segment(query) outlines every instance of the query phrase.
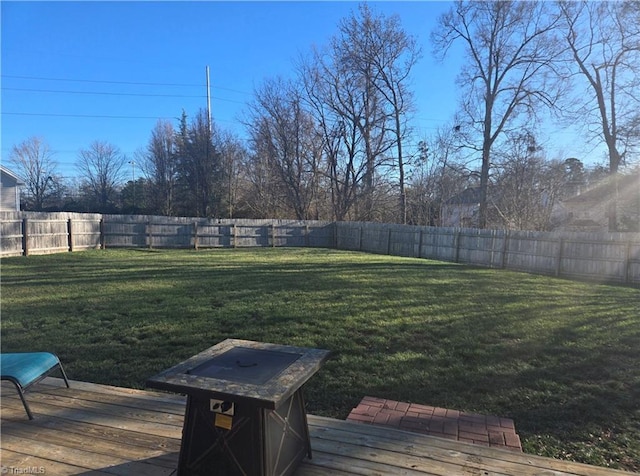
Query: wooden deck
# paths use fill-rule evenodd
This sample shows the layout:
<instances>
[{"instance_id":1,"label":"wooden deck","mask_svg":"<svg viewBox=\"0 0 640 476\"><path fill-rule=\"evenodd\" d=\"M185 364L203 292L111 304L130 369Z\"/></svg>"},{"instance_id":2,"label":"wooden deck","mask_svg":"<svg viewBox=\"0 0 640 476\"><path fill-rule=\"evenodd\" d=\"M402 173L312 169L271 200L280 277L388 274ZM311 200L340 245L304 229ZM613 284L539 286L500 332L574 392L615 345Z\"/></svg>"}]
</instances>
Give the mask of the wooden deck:
<instances>
[{"instance_id":1,"label":"wooden deck","mask_svg":"<svg viewBox=\"0 0 640 476\"><path fill-rule=\"evenodd\" d=\"M72 381L70 389L65 388L60 379L48 378L28 392L27 397L36 418L29 422L13 387L2 385L1 417L1 473L6 474L87 475L173 475L177 464L185 400L179 396ZM387 428L308 415L314 459L304 461L296 475L374 475L391 474L414 475L609 475L629 473L534 456L514 451L491 448Z\"/></svg>"}]
</instances>

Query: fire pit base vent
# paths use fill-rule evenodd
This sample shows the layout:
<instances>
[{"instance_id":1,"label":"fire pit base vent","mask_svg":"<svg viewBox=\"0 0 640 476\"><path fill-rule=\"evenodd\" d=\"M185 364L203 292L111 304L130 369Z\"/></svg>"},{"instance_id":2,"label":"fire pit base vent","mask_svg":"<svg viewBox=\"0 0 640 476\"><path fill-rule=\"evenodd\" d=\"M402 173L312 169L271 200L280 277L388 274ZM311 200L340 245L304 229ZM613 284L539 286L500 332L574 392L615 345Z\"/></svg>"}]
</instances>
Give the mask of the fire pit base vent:
<instances>
[{"instance_id":1,"label":"fire pit base vent","mask_svg":"<svg viewBox=\"0 0 640 476\"><path fill-rule=\"evenodd\" d=\"M226 475L272 475L285 476L293 473L302 459L311 455L305 409L301 391L297 392L275 411L236 403L232 427L227 429L216 426L215 420L212 416L209 399L189 398L183 437L183 446L186 450L181 455L179 475L208 476L213 474Z\"/></svg>"}]
</instances>

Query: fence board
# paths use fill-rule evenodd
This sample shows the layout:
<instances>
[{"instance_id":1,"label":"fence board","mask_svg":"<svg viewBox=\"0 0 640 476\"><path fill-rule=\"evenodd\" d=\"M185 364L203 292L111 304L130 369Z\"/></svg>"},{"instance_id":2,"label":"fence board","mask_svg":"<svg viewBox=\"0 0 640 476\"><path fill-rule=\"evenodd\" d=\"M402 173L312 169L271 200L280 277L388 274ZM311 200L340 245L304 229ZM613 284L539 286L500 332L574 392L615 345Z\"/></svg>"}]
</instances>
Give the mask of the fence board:
<instances>
[{"instance_id":1,"label":"fence board","mask_svg":"<svg viewBox=\"0 0 640 476\"><path fill-rule=\"evenodd\" d=\"M0 248L2 256L15 256L24 254L23 245L23 236L22 225L23 221L20 217L15 219L9 219L0 221Z\"/></svg>"}]
</instances>

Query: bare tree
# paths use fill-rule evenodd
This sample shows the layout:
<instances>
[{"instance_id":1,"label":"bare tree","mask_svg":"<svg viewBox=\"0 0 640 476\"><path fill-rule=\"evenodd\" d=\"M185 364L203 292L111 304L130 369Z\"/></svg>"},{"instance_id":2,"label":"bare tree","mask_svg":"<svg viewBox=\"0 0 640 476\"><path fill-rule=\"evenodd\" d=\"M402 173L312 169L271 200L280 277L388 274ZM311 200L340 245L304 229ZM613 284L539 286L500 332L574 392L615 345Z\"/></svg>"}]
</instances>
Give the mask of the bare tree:
<instances>
[{"instance_id":1,"label":"bare tree","mask_svg":"<svg viewBox=\"0 0 640 476\"><path fill-rule=\"evenodd\" d=\"M560 52L554 36L559 22L559 16L552 13L545 2L519 2L513 1L471 2L458 0L449 12L440 17L438 28L431 34L437 56L443 59L454 43L461 42L465 48L467 60L458 80L465 92L462 108L467 119L468 126L480 134L480 146L475 146L482 154L480 181L480 196L479 227L484 228L487 223L487 194L493 147L497 140L523 113L529 121L535 119L538 107L553 107L560 95L559 82L553 82L557 75L552 75L555 59Z\"/></svg>"},{"instance_id":2,"label":"bare tree","mask_svg":"<svg viewBox=\"0 0 640 476\"><path fill-rule=\"evenodd\" d=\"M367 26L353 15L340 23L338 34L331 40L330 61L327 65L335 70L335 77L338 81L336 91L342 99L343 118L354 126L363 147L365 168L363 178L362 200L358 203L360 219L373 220L373 198L376 169L386 159L384 155L390 146L385 135L387 117L382 97L375 85L376 72L372 63L364 59L364 51L373 46L369 38L357 39L358 32Z\"/></svg>"},{"instance_id":3,"label":"bare tree","mask_svg":"<svg viewBox=\"0 0 640 476\"><path fill-rule=\"evenodd\" d=\"M413 108L413 96L407 85L411 71L419 59L421 52L414 37L408 34L402 29L399 16L395 15L388 17L373 12L367 4L360 4L359 9L359 16L353 15L340 24L341 40L340 47L345 53L351 68L358 72L372 85L382 98L388 119L387 132L392 136L396 152L395 163L398 173L398 181L400 192L400 222L406 223L405 167L407 159L404 155L403 149L409 130L407 125L410 113Z\"/></svg>"},{"instance_id":4,"label":"bare tree","mask_svg":"<svg viewBox=\"0 0 640 476\"><path fill-rule=\"evenodd\" d=\"M415 165L408 175L407 193L410 200L407 209L407 222L414 225L424 225L435 226L436 214L436 186L437 166L434 160L431 160L431 153L427 141L419 141L418 150Z\"/></svg>"},{"instance_id":5,"label":"bare tree","mask_svg":"<svg viewBox=\"0 0 640 476\"><path fill-rule=\"evenodd\" d=\"M230 218L235 217L237 212L242 213L241 195L244 183L246 183L245 169L242 167L248 155L246 148L239 138L230 133L221 132L220 137L220 152L222 161L223 179L224 182L222 188L224 192L222 200L222 205L226 210L226 215Z\"/></svg>"},{"instance_id":6,"label":"bare tree","mask_svg":"<svg viewBox=\"0 0 640 476\"><path fill-rule=\"evenodd\" d=\"M324 52L314 51L313 57L302 65L302 76L309 108L320 128L325 160L325 173L330 185L333 214L337 220L347 219L370 220L375 219L374 200L374 188L377 170L387 162L386 153L390 147L385 128L387 115L383 108L380 95L371 81L350 67L347 54L340 49L335 38L332 46Z\"/></svg>"},{"instance_id":7,"label":"bare tree","mask_svg":"<svg viewBox=\"0 0 640 476\"><path fill-rule=\"evenodd\" d=\"M276 189L282 192L287 205L293 212L297 219L312 219L312 206L317 197L320 174L319 169L322 158L321 140L311 115L304 110L301 92L291 82L275 79L265 81L262 87L255 92L255 100L250 107L251 118L248 124L250 131L254 154L257 160L265 161L272 170L279 183Z\"/></svg>"},{"instance_id":8,"label":"bare tree","mask_svg":"<svg viewBox=\"0 0 640 476\"><path fill-rule=\"evenodd\" d=\"M60 179L56 172L57 163L53 159L53 153L46 142L41 137L32 137L12 147L10 154L10 160L19 176L24 179L28 197L27 196L28 206L36 211L41 211L49 199L54 198L59 187Z\"/></svg>"},{"instance_id":9,"label":"bare tree","mask_svg":"<svg viewBox=\"0 0 640 476\"><path fill-rule=\"evenodd\" d=\"M423 140L419 144L419 153L417 165L410 170L408 194L411 199L408 203L409 219L410 223L434 226L441 226L443 218L443 207L448 200L463 192L467 188L473 186L473 173L466 168L459 155L460 149L457 136L457 130L448 125L438 129L434 136Z\"/></svg>"},{"instance_id":10,"label":"bare tree","mask_svg":"<svg viewBox=\"0 0 640 476\"><path fill-rule=\"evenodd\" d=\"M152 131L149 141L145 150L139 154L139 161L145 174L151 183L151 193L152 207L160 213L167 216L173 215L175 211L175 196L177 183L178 171L176 156L176 134L171 123L163 120L159 120Z\"/></svg>"},{"instance_id":11,"label":"bare tree","mask_svg":"<svg viewBox=\"0 0 640 476\"><path fill-rule=\"evenodd\" d=\"M521 230L548 230L551 226L551 214L554 206L559 200L566 181L566 164L560 161L546 161L542 149L537 143L533 133L526 131L511 134L499 154L496 166L496 172L490 192L490 202L497 218L496 225L501 228Z\"/></svg>"},{"instance_id":12,"label":"bare tree","mask_svg":"<svg viewBox=\"0 0 640 476\"><path fill-rule=\"evenodd\" d=\"M390 106L381 91L383 85L380 74L373 60L374 50L383 47L380 36L374 29L384 26L366 7L361 7L359 15L353 14L341 22L337 33L331 40L327 48L314 51L312 57L302 64L301 73L310 107L322 131L325 150L327 176L330 180L334 215L343 219L348 216L361 220L375 220L374 204L377 198L374 189L376 183L387 183L376 176L381 169L389 166L388 152L394 144L389 134ZM380 66L387 67L381 57Z\"/></svg>"},{"instance_id":13,"label":"bare tree","mask_svg":"<svg viewBox=\"0 0 640 476\"><path fill-rule=\"evenodd\" d=\"M617 172L631 151L636 150L640 144L640 2L560 2L560 9L566 24L566 40L571 58L577 74L586 81L587 93L581 88L578 100L582 105L576 115L589 126L606 145L608 154L609 172L613 176L608 215L610 231L615 231L618 225L617 214Z\"/></svg>"},{"instance_id":14,"label":"bare tree","mask_svg":"<svg viewBox=\"0 0 640 476\"><path fill-rule=\"evenodd\" d=\"M286 218L288 211L284 207L281 197L282 193L279 189L281 183L278 178L277 173L271 165L266 154L257 153L249 153L243 164L244 173L245 173L248 185L244 200L251 216L262 218Z\"/></svg>"},{"instance_id":15,"label":"bare tree","mask_svg":"<svg viewBox=\"0 0 640 476\"><path fill-rule=\"evenodd\" d=\"M80 150L76 165L84 188L89 191L99 211L104 212L112 211L115 207L117 189L123 179L123 169L128 160L117 147L107 142L101 141L94 141L85 149Z\"/></svg>"},{"instance_id":16,"label":"bare tree","mask_svg":"<svg viewBox=\"0 0 640 476\"><path fill-rule=\"evenodd\" d=\"M367 158L362 146L363 139L361 132L362 105L358 99L358 95L343 72L332 68L330 59L316 51L312 59L304 64L302 75L309 105L313 115L318 123L321 131L321 143L325 160L323 171L329 183L331 198L332 217L339 221L349 218L363 190L372 187L373 181L365 186L365 178L374 166ZM350 218L364 218L353 214Z\"/></svg>"}]
</instances>

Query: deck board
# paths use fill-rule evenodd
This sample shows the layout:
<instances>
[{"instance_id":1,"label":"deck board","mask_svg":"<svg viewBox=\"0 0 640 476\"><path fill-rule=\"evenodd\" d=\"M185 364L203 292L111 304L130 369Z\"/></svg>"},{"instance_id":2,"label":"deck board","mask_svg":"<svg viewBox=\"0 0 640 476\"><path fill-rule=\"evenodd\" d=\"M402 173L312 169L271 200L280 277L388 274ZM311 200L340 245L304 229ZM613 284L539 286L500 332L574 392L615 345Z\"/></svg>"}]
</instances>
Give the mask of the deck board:
<instances>
[{"instance_id":1,"label":"deck board","mask_svg":"<svg viewBox=\"0 0 640 476\"><path fill-rule=\"evenodd\" d=\"M185 401L182 396L73 381L69 390L60 379L48 378L28 392L27 397L36 419L29 422L13 387L2 385L0 458L3 466L10 468L42 468L47 475L172 475L177 465ZM572 475L591 476L626 475L630 473L535 456L509 450L493 448L383 427L308 415L314 459L304 461L297 472L297 476L336 475L374 475L399 474L411 476L438 475Z\"/></svg>"}]
</instances>

